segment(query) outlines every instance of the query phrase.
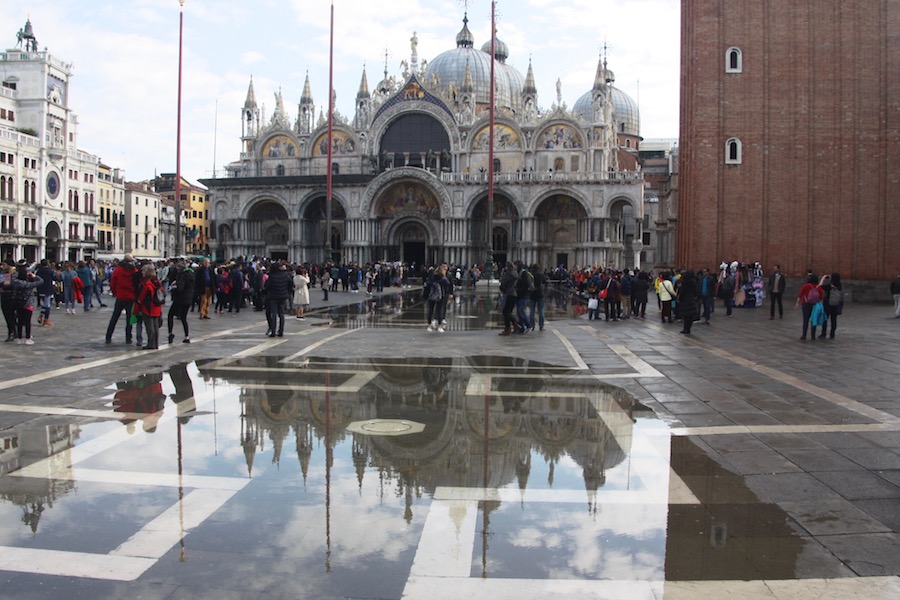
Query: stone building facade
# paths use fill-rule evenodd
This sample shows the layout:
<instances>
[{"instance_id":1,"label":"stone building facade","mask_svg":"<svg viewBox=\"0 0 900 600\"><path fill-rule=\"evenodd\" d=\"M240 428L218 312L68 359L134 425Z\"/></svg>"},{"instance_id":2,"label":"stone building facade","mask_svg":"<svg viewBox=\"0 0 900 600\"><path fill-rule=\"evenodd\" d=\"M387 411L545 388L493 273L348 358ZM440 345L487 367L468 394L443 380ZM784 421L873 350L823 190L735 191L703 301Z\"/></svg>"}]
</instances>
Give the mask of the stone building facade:
<instances>
[{"instance_id":1,"label":"stone building facade","mask_svg":"<svg viewBox=\"0 0 900 600\"><path fill-rule=\"evenodd\" d=\"M558 83L556 101L549 110L540 110L532 65L524 76L508 63L509 49L497 39L493 58L496 86L496 121L493 141L489 140L490 40L479 50L465 20L454 47L429 61L418 59L416 35L411 40L411 55L398 79L387 72L371 93L364 69L357 94L354 117L333 116L332 164L328 166L328 125L323 113L317 117L308 76L294 121L288 114L280 91L270 120L261 114L251 79L243 111L242 156L227 167L228 177L201 180L210 189L210 246L219 258L256 255L300 261L334 260L343 262L398 261L419 265L445 261L461 265L517 259L546 266L575 265L638 266L642 246L643 178L638 166L639 116L636 103L613 85L615 77L601 58L593 85L571 110L563 104ZM492 219L488 219L488 176L493 172L495 187ZM333 172L333 206L326 208L326 169ZM332 230L326 231L326 210L331 210ZM495 152L493 164L488 164L491 142ZM326 257L327 240L333 254Z\"/></svg>"}]
</instances>

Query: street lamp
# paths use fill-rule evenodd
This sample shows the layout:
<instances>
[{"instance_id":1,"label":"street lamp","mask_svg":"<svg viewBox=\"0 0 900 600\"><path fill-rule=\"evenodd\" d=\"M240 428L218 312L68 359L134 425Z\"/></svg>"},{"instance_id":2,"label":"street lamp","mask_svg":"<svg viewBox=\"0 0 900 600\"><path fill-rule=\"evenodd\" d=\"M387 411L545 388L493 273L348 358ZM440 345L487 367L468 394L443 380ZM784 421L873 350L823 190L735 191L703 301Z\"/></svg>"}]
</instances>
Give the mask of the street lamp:
<instances>
[{"instance_id":1,"label":"street lamp","mask_svg":"<svg viewBox=\"0 0 900 600\"><path fill-rule=\"evenodd\" d=\"M181 254L181 244L182 240L181 227L181 115L182 93L182 55L183 33L183 12L184 0L179 0L180 9L179 22L179 43L178 66L177 107L177 128L176 151L176 171L175 194L174 204L176 221L175 222L175 252L176 256Z\"/></svg>"}]
</instances>

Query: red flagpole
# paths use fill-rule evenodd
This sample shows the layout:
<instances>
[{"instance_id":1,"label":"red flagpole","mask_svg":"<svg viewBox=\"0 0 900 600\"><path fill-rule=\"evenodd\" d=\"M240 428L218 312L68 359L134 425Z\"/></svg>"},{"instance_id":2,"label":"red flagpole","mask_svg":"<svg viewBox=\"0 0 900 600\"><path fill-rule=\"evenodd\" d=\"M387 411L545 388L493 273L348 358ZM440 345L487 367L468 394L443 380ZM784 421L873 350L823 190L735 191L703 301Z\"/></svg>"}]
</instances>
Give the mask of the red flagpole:
<instances>
[{"instance_id":1,"label":"red flagpole","mask_svg":"<svg viewBox=\"0 0 900 600\"><path fill-rule=\"evenodd\" d=\"M331 234L332 220L332 199L333 171L332 167L333 151L333 102L334 98L333 87L333 52L334 30L334 5L332 1L331 6L330 29L329 72L328 125L328 139L326 185L326 205L325 209L326 215L325 248L326 253L325 262L332 260Z\"/></svg>"},{"instance_id":2,"label":"red flagpole","mask_svg":"<svg viewBox=\"0 0 900 600\"><path fill-rule=\"evenodd\" d=\"M175 246L175 255L181 255L182 251L181 245L183 240L181 230L181 127L182 117L181 113L182 101L182 57L183 35L183 10L184 0L179 0L180 7L179 41L178 84L177 95L177 129L176 152L176 167L175 200L174 204L176 221Z\"/></svg>"},{"instance_id":3,"label":"red flagpole","mask_svg":"<svg viewBox=\"0 0 900 600\"><path fill-rule=\"evenodd\" d=\"M488 184L488 209L487 230L489 257L488 255L489 265L493 264L494 257L493 250L493 232L494 192L494 155L495 99L495 42L496 38L495 15L495 7L496 3L492 1L491 14L491 59L490 82L489 130L489 166L487 170L489 175ZM494 271L490 267L489 272Z\"/></svg>"}]
</instances>

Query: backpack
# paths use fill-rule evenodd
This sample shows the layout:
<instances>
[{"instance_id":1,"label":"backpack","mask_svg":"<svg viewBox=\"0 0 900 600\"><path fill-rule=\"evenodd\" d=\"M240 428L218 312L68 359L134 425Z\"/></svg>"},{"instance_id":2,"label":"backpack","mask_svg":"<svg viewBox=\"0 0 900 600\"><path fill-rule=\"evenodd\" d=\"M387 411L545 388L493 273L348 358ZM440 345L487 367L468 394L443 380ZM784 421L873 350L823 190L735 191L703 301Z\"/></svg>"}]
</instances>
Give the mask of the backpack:
<instances>
[{"instance_id":1,"label":"backpack","mask_svg":"<svg viewBox=\"0 0 900 600\"><path fill-rule=\"evenodd\" d=\"M162 285L156 286L156 288L152 297L152 303L157 306L161 306L165 304L166 298L166 293Z\"/></svg>"},{"instance_id":2,"label":"backpack","mask_svg":"<svg viewBox=\"0 0 900 600\"><path fill-rule=\"evenodd\" d=\"M844 302L843 293L839 288L832 286L829 292L828 298L828 302L829 306L834 307L840 306Z\"/></svg>"},{"instance_id":3,"label":"backpack","mask_svg":"<svg viewBox=\"0 0 900 600\"><path fill-rule=\"evenodd\" d=\"M443 299L443 290L439 280L432 280L431 287L428 296L428 300L433 302L437 302Z\"/></svg>"},{"instance_id":4,"label":"backpack","mask_svg":"<svg viewBox=\"0 0 900 600\"><path fill-rule=\"evenodd\" d=\"M813 286L807 293L803 301L807 304L815 304L819 303L822 299L818 287Z\"/></svg>"}]
</instances>

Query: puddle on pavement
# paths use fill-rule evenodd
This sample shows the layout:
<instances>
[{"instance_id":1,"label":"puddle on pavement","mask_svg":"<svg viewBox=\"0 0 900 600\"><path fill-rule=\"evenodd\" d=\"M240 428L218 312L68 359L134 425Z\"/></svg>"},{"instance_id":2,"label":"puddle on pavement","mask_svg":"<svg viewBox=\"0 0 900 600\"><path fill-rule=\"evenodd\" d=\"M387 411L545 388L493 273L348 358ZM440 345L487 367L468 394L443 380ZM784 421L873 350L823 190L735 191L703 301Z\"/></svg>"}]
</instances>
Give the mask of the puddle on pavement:
<instances>
[{"instance_id":1,"label":"puddle on pavement","mask_svg":"<svg viewBox=\"0 0 900 600\"><path fill-rule=\"evenodd\" d=\"M333 325L352 328L375 327L422 327L426 322L427 302L423 301L421 288L373 297L367 297L363 294L358 302L310 311L310 316L327 317ZM481 290L476 294L470 288L458 289L448 306L447 319L450 330L477 330L495 326L501 321L501 310L496 306L499 292L497 288ZM587 313L584 302L563 290L551 288L546 295L544 313L547 320L576 318Z\"/></svg>"},{"instance_id":2,"label":"puddle on pavement","mask_svg":"<svg viewBox=\"0 0 900 600\"><path fill-rule=\"evenodd\" d=\"M289 593L296 577L305 578L305 595L399 597L409 576L427 520L447 516L446 539L430 537L425 543L450 547L469 534L470 577L635 580L795 578L809 557L802 531L777 507L760 504L738 478L712 462L687 439L670 437L666 426L619 388L603 384L586 373L527 360L493 356L410 360L347 360L308 358L292 363L281 357L262 356L182 364L162 373L148 373L111 386L107 404L120 420L93 422L45 418L1 433L0 545L108 554L171 506L185 512L184 496L195 488L237 481L244 487L192 527L180 524L179 539L143 577L173 584L210 582L222 589L250 589ZM669 505L670 465L701 502ZM248 583L251 571L265 583ZM729 494L716 497L720 484Z\"/></svg>"}]
</instances>

